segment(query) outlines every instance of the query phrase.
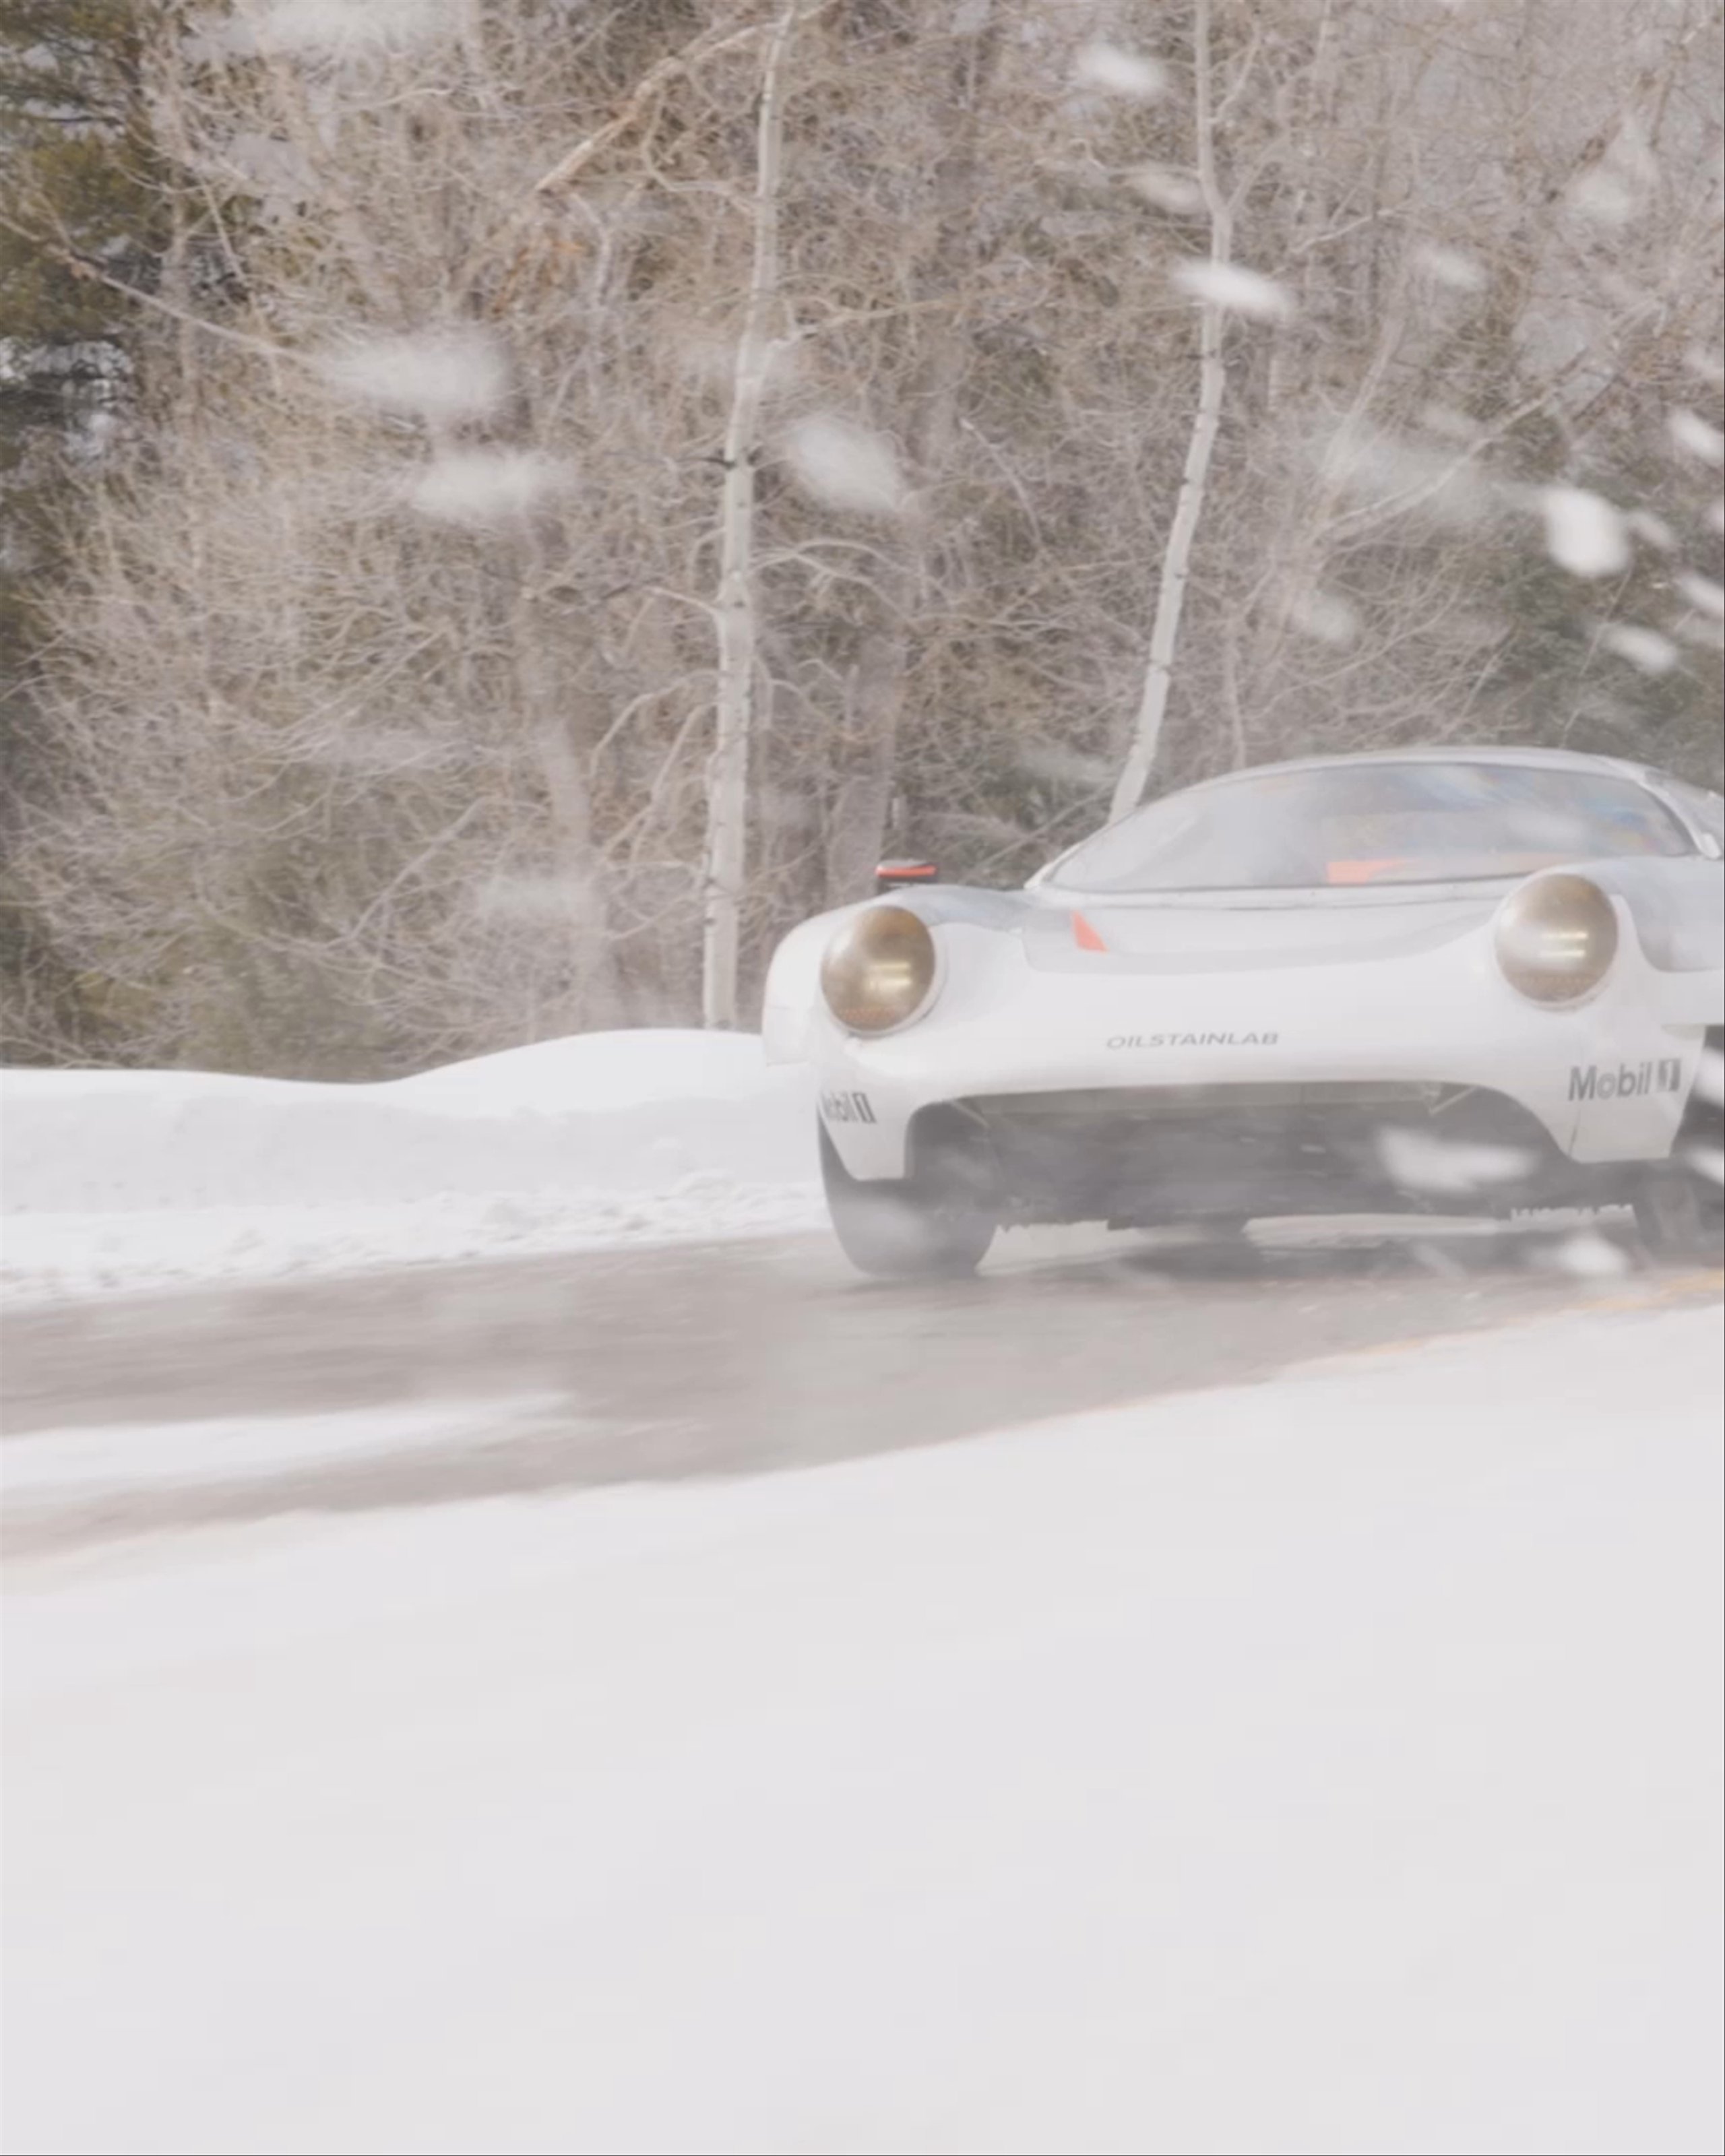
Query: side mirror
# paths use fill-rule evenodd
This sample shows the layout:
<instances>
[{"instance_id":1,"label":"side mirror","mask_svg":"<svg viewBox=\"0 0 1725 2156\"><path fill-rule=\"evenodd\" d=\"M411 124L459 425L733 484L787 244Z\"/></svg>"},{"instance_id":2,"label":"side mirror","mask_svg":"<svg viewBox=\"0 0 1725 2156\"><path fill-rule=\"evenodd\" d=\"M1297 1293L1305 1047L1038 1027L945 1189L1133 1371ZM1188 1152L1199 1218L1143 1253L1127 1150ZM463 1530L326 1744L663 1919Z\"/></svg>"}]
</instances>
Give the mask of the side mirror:
<instances>
[{"instance_id":1,"label":"side mirror","mask_svg":"<svg viewBox=\"0 0 1725 2156\"><path fill-rule=\"evenodd\" d=\"M904 886L939 881L938 865L932 862L902 860L880 863L875 871L876 891L884 892Z\"/></svg>"}]
</instances>

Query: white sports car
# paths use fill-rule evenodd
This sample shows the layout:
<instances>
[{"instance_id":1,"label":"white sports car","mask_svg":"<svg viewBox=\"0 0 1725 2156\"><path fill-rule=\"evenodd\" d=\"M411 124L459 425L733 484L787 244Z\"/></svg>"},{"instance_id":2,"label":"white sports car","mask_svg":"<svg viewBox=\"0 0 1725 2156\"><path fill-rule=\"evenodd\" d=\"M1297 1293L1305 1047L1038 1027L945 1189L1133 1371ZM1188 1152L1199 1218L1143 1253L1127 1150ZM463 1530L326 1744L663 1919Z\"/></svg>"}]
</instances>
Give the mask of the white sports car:
<instances>
[{"instance_id":1,"label":"white sports car","mask_svg":"<svg viewBox=\"0 0 1725 2156\"><path fill-rule=\"evenodd\" d=\"M1710 1255L1720 1230L1721 1029L1725 1022L1725 801L1652 769L1599 757L1535 750L1430 749L1249 769L1158 800L1076 845L1014 892L941 885L928 865L882 870L883 895L801 924L778 949L768 980L763 1030L769 1058L814 1065L827 1195L839 1242L860 1269L885 1275L970 1270L1003 1224L1093 1220L1136 1227L1325 1212L1454 1211L1633 1203L1646 1240L1666 1251Z\"/></svg>"}]
</instances>

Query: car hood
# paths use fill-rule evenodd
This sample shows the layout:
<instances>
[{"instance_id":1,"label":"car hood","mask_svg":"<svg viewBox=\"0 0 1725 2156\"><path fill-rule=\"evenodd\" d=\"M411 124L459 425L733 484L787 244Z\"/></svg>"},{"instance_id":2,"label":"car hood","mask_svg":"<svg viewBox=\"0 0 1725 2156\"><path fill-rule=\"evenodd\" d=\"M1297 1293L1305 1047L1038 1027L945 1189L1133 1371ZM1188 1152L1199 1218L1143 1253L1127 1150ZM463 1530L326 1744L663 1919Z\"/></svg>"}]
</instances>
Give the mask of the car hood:
<instances>
[{"instance_id":1,"label":"car hood","mask_svg":"<svg viewBox=\"0 0 1725 2156\"><path fill-rule=\"evenodd\" d=\"M1207 903L1183 896L1178 903L1106 899L1055 902L1041 893L1022 921L1026 961L1040 971L1103 970L1159 974L1279 970L1398 959L1430 951L1467 934L1490 920L1508 885L1492 884L1467 892L1374 896L1291 894L1289 901L1240 903L1229 894Z\"/></svg>"},{"instance_id":2,"label":"car hood","mask_svg":"<svg viewBox=\"0 0 1725 2156\"><path fill-rule=\"evenodd\" d=\"M1389 960L1429 951L1481 927L1526 876L1486 882L1259 893L1091 895L1038 886L1012 894L947 886L918 892L909 902L931 922L961 923L1021 934L1029 963L1040 970L1177 973L1313 967ZM1717 970L1725 950L1721 864L1686 857L1670 860L1615 859L1564 864L1565 871L1589 876L1628 906L1646 961L1662 971Z\"/></svg>"}]
</instances>

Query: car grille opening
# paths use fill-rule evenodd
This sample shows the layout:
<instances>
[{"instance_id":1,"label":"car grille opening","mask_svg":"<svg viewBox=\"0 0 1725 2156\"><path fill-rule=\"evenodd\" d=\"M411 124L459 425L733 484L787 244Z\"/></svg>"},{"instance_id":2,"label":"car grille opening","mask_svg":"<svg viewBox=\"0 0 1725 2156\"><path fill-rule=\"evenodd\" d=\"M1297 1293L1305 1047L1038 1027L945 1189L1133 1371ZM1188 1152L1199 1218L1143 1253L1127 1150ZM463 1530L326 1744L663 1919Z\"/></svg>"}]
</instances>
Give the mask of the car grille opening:
<instances>
[{"instance_id":1,"label":"car grille opening","mask_svg":"<svg viewBox=\"0 0 1725 2156\"><path fill-rule=\"evenodd\" d=\"M1511 1197L1502 1179L1450 1189L1408 1181L1397 1135L1411 1133L1420 1158L1486 1160L1488 1151L1515 1164L1513 1201L1517 1205L1582 1202L1603 1202L1599 1169L1577 1170L1531 1112L1497 1092L1435 1081L1348 1083L1287 1083L1086 1090L974 1096L922 1111L911 1127L912 1150L935 1147L960 1123L991 1152L1006 1218L1026 1222L1099 1219L1132 1225L1194 1219L1365 1210L1493 1211Z\"/></svg>"}]
</instances>

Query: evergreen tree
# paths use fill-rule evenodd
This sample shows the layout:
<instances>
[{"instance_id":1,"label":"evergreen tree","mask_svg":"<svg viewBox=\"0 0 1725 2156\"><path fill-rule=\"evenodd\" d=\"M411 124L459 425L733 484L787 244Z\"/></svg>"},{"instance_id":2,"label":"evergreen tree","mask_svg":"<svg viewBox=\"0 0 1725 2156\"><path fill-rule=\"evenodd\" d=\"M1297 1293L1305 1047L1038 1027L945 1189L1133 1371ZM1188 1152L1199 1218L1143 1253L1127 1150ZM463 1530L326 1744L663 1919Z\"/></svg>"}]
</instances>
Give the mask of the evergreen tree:
<instances>
[{"instance_id":1,"label":"evergreen tree","mask_svg":"<svg viewBox=\"0 0 1725 2156\"><path fill-rule=\"evenodd\" d=\"M91 459L131 403L136 382L138 318L135 304L96 273L146 290L155 284L164 244L165 212L144 89L143 50L151 13L134 0L0 0L0 832L14 825L23 800L45 794L54 762L31 693L34 665L44 628L39 603L60 560L68 474ZM40 1037L80 1038L90 1029L74 978L59 962L39 921L0 871L0 986L8 1058L41 1053Z\"/></svg>"}]
</instances>

